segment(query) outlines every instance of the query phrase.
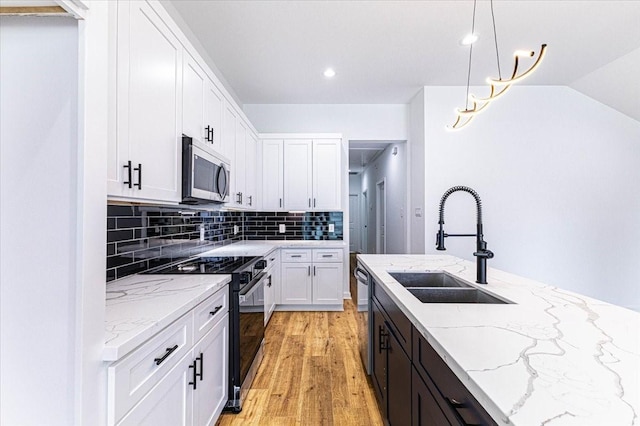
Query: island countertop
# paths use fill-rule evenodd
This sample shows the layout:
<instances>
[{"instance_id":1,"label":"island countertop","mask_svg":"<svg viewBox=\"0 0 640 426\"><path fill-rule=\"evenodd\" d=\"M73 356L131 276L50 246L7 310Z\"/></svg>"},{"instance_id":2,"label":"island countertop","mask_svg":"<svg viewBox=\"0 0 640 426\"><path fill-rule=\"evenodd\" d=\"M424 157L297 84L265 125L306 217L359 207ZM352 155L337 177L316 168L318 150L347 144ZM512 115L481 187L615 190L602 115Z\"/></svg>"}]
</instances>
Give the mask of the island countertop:
<instances>
[{"instance_id":1,"label":"island countertop","mask_svg":"<svg viewBox=\"0 0 640 426\"><path fill-rule=\"evenodd\" d=\"M488 285L475 284L476 263L449 256L435 255L358 255L359 262L388 293L417 329L434 348L456 375L499 425L640 425L640 314L608 303L491 268L488 269ZM447 271L473 286L514 303L510 304L423 304L389 275L388 271L426 271Z\"/></svg>"}]
</instances>

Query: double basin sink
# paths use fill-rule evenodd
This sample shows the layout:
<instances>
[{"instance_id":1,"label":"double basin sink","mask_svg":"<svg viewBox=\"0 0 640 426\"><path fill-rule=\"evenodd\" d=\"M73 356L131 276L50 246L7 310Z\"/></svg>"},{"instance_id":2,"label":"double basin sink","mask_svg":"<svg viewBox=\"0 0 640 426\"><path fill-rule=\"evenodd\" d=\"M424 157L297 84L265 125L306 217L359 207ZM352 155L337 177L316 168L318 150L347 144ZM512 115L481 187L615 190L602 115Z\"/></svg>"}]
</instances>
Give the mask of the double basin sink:
<instances>
[{"instance_id":1,"label":"double basin sink","mask_svg":"<svg viewBox=\"0 0 640 426\"><path fill-rule=\"evenodd\" d=\"M389 272L390 275L404 287L415 297L423 303L458 303L501 304L510 303L487 293L470 285L459 279L445 272L439 271L434 271L430 272Z\"/></svg>"}]
</instances>

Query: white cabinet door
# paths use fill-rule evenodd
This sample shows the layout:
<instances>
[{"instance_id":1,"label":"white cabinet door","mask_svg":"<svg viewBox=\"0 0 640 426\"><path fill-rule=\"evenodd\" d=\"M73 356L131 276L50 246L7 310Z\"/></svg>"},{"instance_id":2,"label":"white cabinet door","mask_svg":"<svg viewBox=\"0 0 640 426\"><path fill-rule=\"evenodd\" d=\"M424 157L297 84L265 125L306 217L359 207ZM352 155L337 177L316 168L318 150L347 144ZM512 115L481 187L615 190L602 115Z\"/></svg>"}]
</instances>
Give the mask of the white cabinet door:
<instances>
[{"instance_id":1,"label":"white cabinet door","mask_svg":"<svg viewBox=\"0 0 640 426\"><path fill-rule=\"evenodd\" d=\"M244 123L239 118L236 122L235 153L235 161L232 165L232 173L234 177L231 178L235 183L233 186L235 197L232 197L231 204L235 207L243 207L246 195L246 162L247 158L246 153L247 142L246 144L247 129Z\"/></svg>"},{"instance_id":2,"label":"white cabinet door","mask_svg":"<svg viewBox=\"0 0 640 426\"><path fill-rule=\"evenodd\" d=\"M257 160L257 139L251 131L247 130L245 141L246 160L245 165L245 186L244 207L250 209L255 209L258 201L256 192L257 184L256 180Z\"/></svg>"},{"instance_id":3,"label":"white cabinet door","mask_svg":"<svg viewBox=\"0 0 640 426\"><path fill-rule=\"evenodd\" d=\"M264 210L269 211L277 211L283 209L284 169L284 140L264 140L262 143L262 205Z\"/></svg>"},{"instance_id":4,"label":"white cabinet door","mask_svg":"<svg viewBox=\"0 0 640 426\"><path fill-rule=\"evenodd\" d=\"M311 265L303 263L282 263L281 292L281 304L312 304L312 286Z\"/></svg>"},{"instance_id":5,"label":"white cabinet door","mask_svg":"<svg viewBox=\"0 0 640 426\"><path fill-rule=\"evenodd\" d=\"M305 211L311 209L312 193L312 140L292 140L284 141L284 206L285 210L300 210Z\"/></svg>"},{"instance_id":6,"label":"white cabinet door","mask_svg":"<svg viewBox=\"0 0 640 426\"><path fill-rule=\"evenodd\" d=\"M342 302L343 273L343 263L318 263L313 265L313 304L334 304Z\"/></svg>"},{"instance_id":7,"label":"white cabinet door","mask_svg":"<svg viewBox=\"0 0 640 426\"><path fill-rule=\"evenodd\" d=\"M192 364L192 355L190 351L126 416L119 422L117 426L191 426L193 421L192 400L192 395L194 391L189 383L193 378L192 370L188 366Z\"/></svg>"},{"instance_id":8,"label":"white cabinet door","mask_svg":"<svg viewBox=\"0 0 640 426\"><path fill-rule=\"evenodd\" d=\"M236 129L237 115L233 108L226 100L224 106L223 120L222 145L222 149L221 153L228 158L233 166L235 163ZM235 189L231 187L232 192ZM233 196L233 192L229 193ZM232 168L232 175L234 172Z\"/></svg>"},{"instance_id":9,"label":"white cabinet door","mask_svg":"<svg viewBox=\"0 0 640 426\"><path fill-rule=\"evenodd\" d=\"M341 155L342 145L340 139L313 140L313 195L312 208L315 210L341 210L341 203Z\"/></svg>"},{"instance_id":10,"label":"white cabinet door","mask_svg":"<svg viewBox=\"0 0 640 426\"><path fill-rule=\"evenodd\" d=\"M118 3L117 78L117 127L116 132L117 146L115 170L109 170L109 195L173 202L180 201L180 178L181 130L182 47L177 39L148 3L140 1ZM127 162L131 160L131 167L126 168Z\"/></svg>"},{"instance_id":11,"label":"white cabinet door","mask_svg":"<svg viewBox=\"0 0 640 426\"><path fill-rule=\"evenodd\" d=\"M204 122L204 104L205 82L207 79L203 70L189 54L185 52L183 63L183 87L182 100L183 134L191 137L195 140L202 142L206 141L205 127Z\"/></svg>"},{"instance_id":12,"label":"white cabinet door","mask_svg":"<svg viewBox=\"0 0 640 426\"><path fill-rule=\"evenodd\" d=\"M193 426L214 426L227 400L228 380L228 327L229 317L226 313L219 321L194 348L193 354L200 368L201 377L197 379L197 386L193 393Z\"/></svg>"},{"instance_id":13,"label":"white cabinet door","mask_svg":"<svg viewBox=\"0 0 640 426\"><path fill-rule=\"evenodd\" d=\"M214 151L227 155L223 151L222 137L223 135L222 127L223 117L224 99L221 93L211 80L207 80L205 83L204 104L204 129L206 133L208 142L212 144Z\"/></svg>"}]
</instances>

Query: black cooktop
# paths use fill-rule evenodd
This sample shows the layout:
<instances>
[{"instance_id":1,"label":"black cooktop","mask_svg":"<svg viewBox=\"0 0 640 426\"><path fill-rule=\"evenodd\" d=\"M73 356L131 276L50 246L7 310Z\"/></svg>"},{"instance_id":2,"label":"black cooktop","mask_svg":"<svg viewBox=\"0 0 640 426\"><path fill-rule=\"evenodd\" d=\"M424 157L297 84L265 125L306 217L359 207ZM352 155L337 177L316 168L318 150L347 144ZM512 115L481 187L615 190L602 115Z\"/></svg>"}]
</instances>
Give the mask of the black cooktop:
<instances>
[{"instance_id":1,"label":"black cooktop","mask_svg":"<svg viewBox=\"0 0 640 426\"><path fill-rule=\"evenodd\" d=\"M241 272L247 270L251 264L260 259L260 257L245 257L221 256L219 257L202 257L190 260L154 271L149 271L146 273L155 274L231 274L235 272Z\"/></svg>"}]
</instances>

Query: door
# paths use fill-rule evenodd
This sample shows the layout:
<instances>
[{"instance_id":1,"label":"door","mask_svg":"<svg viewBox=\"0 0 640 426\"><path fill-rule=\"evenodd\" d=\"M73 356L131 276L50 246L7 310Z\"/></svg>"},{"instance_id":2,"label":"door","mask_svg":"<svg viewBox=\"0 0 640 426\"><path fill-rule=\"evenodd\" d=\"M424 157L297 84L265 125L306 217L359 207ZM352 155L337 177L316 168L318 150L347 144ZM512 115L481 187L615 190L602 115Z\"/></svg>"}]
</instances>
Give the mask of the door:
<instances>
[{"instance_id":1,"label":"door","mask_svg":"<svg viewBox=\"0 0 640 426\"><path fill-rule=\"evenodd\" d=\"M374 253L369 248L368 244L369 238L369 233L370 225L369 227L370 217L369 213L370 209L368 198L368 191L364 190L362 195L363 195L362 199L361 210L362 214L361 215L363 225L361 229L361 248L363 253Z\"/></svg>"},{"instance_id":2,"label":"door","mask_svg":"<svg viewBox=\"0 0 640 426\"><path fill-rule=\"evenodd\" d=\"M132 160L132 176L134 187L130 195L139 198L168 201L180 201L180 181L181 132L182 48L178 40L147 2L135 1L118 3L118 41L117 132L118 146L122 143L129 147L128 160Z\"/></svg>"},{"instance_id":3,"label":"door","mask_svg":"<svg viewBox=\"0 0 640 426\"><path fill-rule=\"evenodd\" d=\"M228 158L232 166L235 164L235 155L236 133L236 126L237 116L231 105L227 102L225 102L223 121L222 148L222 154Z\"/></svg>"},{"instance_id":4,"label":"door","mask_svg":"<svg viewBox=\"0 0 640 426\"><path fill-rule=\"evenodd\" d=\"M419 426L444 425L450 424L447 419L429 388L418 373L415 368L412 368L412 405L412 426Z\"/></svg>"},{"instance_id":5,"label":"door","mask_svg":"<svg viewBox=\"0 0 640 426\"><path fill-rule=\"evenodd\" d=\"M312 169L313 165L312 156L312 140L292 140L284 141L284 209L306 211L312 209Z\"/></svg>"},{"instance_id":6,"label":"door","mask_svg":"<svg viewBox=\"0 0 640 426\"><path fill-rule=\"evenodd\" d=\"M329 139L325 140L313 140L313 186L312 209L321 211L341 209L341 154L342 145L340 139Z\"/></svg>"},{"instance_id":7,"label":"door","mask_svg":"<svg viewBox=\"0 0 640 426\"><path fill-rule=\"evenodd\" d=\"M376 393L383 418L387 418L387 354L386 350L388 335L385 325L384 317L376 302L371 300L371 315L368 321L372 321L372 329L373 335L372 344L369 349L372 353L372 367L371 376L375 393Z\"/></svg>"},{"instance_id":8,"label":"door","mask_svg":"<svg viewBox=\"0 0 640 426\"><path fill-rule=\"evenodd\" d=\"M222 140L222 129L223 111L224 99L221 93L213 83L208 78L205 83L204 106L204 118L205 134L214 151L219 153L223 153Z\"/></svg>"},{"instance_id":9,"label":"door","mask_svg":"<svg viewBox=\"0 0 640 426\"><path fill-rule=\"evenodd\" d=\"M241 207L245 204L246 190L246 174L247 159L246 152L247 142L246 144L247 129L244 123L239 118L236 122L235 153L235 161L232 165L232 178L235 183L233 186L233 190L235 195L231 200L234 206Z\"/></svg>"},{"instance_id":10,"label":"door","mask_svg":"<svg viewBox=\"0 0 640 426\"><path fill-rule=\"evenodd\" d=\"M213 426L227 401L228 379L228 359L229 351L228 344L229 332L228 325L229 317L228 312L202 339L194 348L193 352L195 357L201 357L200 376L197 380L197 389L193 392L194 396L193 408L194 426Z\"/></svg>"},{"instance_id":11,"label":"door","mask_svg":"<svg viewBox=\"0 0 640 426\"><path fill-rule=\"evenodd\" d=\"M283 210L284 169L284 140L262 140L262 184L263 188L262 199L262 205L264 210L269 211Z\"/></svg>"},{"instance_id":12,"label":"door","mask_svg":"<svg viewBox=\"0 0 640 426\"><path fill-rule=\"evenodd\" d=\"M333 304L340 303L342 299L343 277L343 263L321 263L313 265L313 288L312 295L313 303L318 304Z\"/></svg>"},{"instance_id":13,"label":"door","mask_svg":"<svg viewBox=\"0 0 640 426\"><path fill-rule=\"evenodd\" d=\"M360 198L358 194L350 194L349 199L349 231L350 245L349 247L351 252L361 252L360 243L361 243L360 220Z\"/></svg>"},{"instance_id":14,"label":"door","mask_svg":"<svg viewBox=\"0 0 640 426\"><path fill-rule=\"evenodd\" d=\"M204 101L205 73L191 56L185 52L183 67L183 87L182 100L183 134L192 137L194 140L205 143L206 139L204 127Z\"/></svg>"},{"instance_id":15,"label":"door","mask_svg":"<svg viewBox=\"0 0 640 426\"><path fill-rule=\"evenodd\" d=\"M193 387L189 383L193 381L192 356L192 352L188 352L180 361L130 412L119 422L117 426L191 426L193 413L192 408Z\"/></svg>"},{"instance_id":16,"label":"door","mask_svg":"<svg viewBox=\"0 0 640 426\"><path fill-rule=\"evenodd\" d=\"M250 209L255 209L256 203L257 203L256 190L257 185L256 182L257 158L257 139L250 130L247 129L245 140L246 145L245 184L245 190L246 194L244 197L244 206Z\"/></svg>"},{"instance_id":17,"label":"door","mask_svg":"<svg viewBox=\"0 0 640 426\"><path fill-rule=\"evenodd\" d=\"M303 263L282 263L281 292L281 304L312 304L312 288L311 265Z\"/></svg>"},{"instance_id":18,"label":"door","mask_svg":"<svg viewBox=\"0 0 640 426\"><path fill-rule=\"evenodd\" d=\"M376 253L381 254L386 254L386 238L385 234L386 222L386 207L385 184L385 179L376 184L377 194L376 206L377 210L376 219Z\"/></svg>"},{"instance_id":19,"label":"door","mask_svg":"<svg viewBox=\"0 0 640 426\"><path fill-rule=\"evenodd\" d=\"M393 426L398 425L411 425L411 378L412 368L411 361L402 348L391 327L387 322L385 326L388 331L387 348L387 392L388 414L389 424Z\"/></svg>"}]
</instances>

